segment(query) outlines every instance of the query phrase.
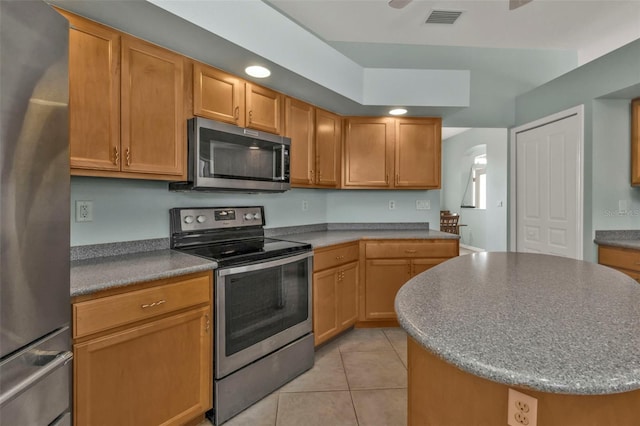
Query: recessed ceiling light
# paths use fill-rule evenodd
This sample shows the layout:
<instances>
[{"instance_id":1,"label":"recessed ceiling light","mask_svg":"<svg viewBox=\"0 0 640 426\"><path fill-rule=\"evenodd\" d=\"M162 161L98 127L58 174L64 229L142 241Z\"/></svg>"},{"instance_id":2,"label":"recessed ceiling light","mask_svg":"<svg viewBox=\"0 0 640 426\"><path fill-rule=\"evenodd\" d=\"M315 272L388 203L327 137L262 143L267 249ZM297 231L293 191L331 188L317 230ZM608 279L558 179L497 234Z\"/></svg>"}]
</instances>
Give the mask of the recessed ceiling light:
<instances>
[{"instance_id":1,"label":"recessed ceiling light","mask_svg":"<svg viewBox=\"0 0 640 426\"><path fill-rule=\"evenodd\" d=\"M394 115L403 115L407 113L407 110L403 108L397 108L389 111L389 114Z\"/></svg>"},{"instance_id":2,"label":"recessed ceiling light","mask_svg":"<svg viewBox=\"0 0 640 426\"><path fill-rule=\"evenodd\" d=\"M246 73L251 76L257 78L264 78L269 77L271 73L270 70L264 67L260 66L250 66L245 69Z\"/></svg>"}]
</instances>

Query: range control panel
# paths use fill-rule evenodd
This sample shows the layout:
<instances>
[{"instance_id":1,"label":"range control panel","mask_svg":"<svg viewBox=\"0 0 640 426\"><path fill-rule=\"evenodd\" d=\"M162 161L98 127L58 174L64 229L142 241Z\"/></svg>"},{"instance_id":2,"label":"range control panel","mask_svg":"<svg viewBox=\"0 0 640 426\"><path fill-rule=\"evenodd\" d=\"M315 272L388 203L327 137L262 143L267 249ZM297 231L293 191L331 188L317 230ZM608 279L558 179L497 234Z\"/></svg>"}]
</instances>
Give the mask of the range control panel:
<instances>
[{"instance_id":1,"label":"range control panel","mask_svg":"<svg viewBox=\"0 0 640 426\"><path fill-rule=\"evenodd\" d=\"M171 219L175 229L181 232L241 227L258 226L265 226L263 207L257 206L255 207L206 208L195 208L171 209Z\"/></svg>"}]
</instances>

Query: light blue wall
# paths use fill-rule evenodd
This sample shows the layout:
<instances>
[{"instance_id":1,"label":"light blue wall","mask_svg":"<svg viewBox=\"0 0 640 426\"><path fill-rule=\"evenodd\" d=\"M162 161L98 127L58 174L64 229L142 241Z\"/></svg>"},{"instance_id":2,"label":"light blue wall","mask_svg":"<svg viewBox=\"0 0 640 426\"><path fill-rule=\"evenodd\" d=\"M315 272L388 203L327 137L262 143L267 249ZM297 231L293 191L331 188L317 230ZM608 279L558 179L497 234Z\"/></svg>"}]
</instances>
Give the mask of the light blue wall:
<instances>
[{"instance_id":1,"label":"light blue wall","mask_svg":"<svg viewBox=\"0 0 640 426\"><path fill-rule=\"evenodd\" d=\"M443 141L442 157L443 183L443 189L441 193L441 208L461 214L460 223L467 225L461 229L461 243L491 251L503 251L507 249L507 129L486 129L474 128ZM470 160L466 158L470 149L478 145L486 145L487 161L487 210L471 209L461 209L460 206L470 165ZM502 202L502 206L497 205Z\"/></svg>"},{"instance_id":2,"label":"light blue wall","mask_svg":"<svg viewBox=\"0 0 640 426\"><path fill-rule=\"evenodd\" d=\"M71 246L156 238L164 238L169 236L169 209L173 207L187 207L265 205L266 227L274 227L300 225L326 222L326 200L328 191L318 190L295 189L281 194L245 194L168 192L167 182L103 178L71 177ZM93 200L93 222L79 222L74 221L75 200ZM308 201L308 211L302 211L302 200Z\"/></svg>"},{"instance_id":3,"label":"light blue wall","mask_svg":"<svg viewBox=\"0 0 640 426\"><path fill-rule=\"evenodd\" d=\"M585 112L584 145L584 171L585 175L584 190L584 246L583 255L585 260L597 261L597 248L593 241L595 230L604 224L599 216L612 205L605 194L610 191L617 192L619 188L629 188L629 173L624 176L615 173L603 182L601 175L609 172L610 165L620 168L628 167L630 159L628 150L629 140L621 135L612 138L607 130L612 115L622 120L621 115L628 116L629 112L606 104L600 104L600 99L610 97L629 99L640 95L640 40L637 40L582 66L535 89L516 98L516 125L521 125L582 104ZM639 226L637 222L628 226L636 230ZM614 129L612 134L617 134L618 129ZM631 193L636 194L637 189L633 189Z\"/></svg>"},{"instance_id":4,"label":"light blue wall","mask_svg":"<svg viewBox=\"0 0 640 426\"><path fill-rule=\"evenodd\" d=\"M630 101L625 99L603 99L593 101L593 136L594 140L593 153L593 230L640 229L640 188L634 188L629 185L630 173ZM619 201L626 201L628 210L622 212L619 208Z\"/></svg>"},{"instance_id":5,"label":"light blue wall","mask_svg":"<svg viewBox=\"0 0 640 426\"><path fill-rule=\"evenodd\" d=\"M71 177L71 246L169 237L169 209L173 207L186 207L264 205L267 228L322 223L361 222L430 222L437 229L439 206L439 191L385 191L296 189L278 194L185 193L181 192L168 192L166 182L80 177ZM75 222L75 200L93 200L93 222ZM419 211L414 208L417 199L431 201L431 210ZM388 200L396 201L396 210L388 210ZM302 200L308 201L308 211L302 211Z\"/></svg>"},{"instance_id":6,"label":"light blue wall","mask_svg":"<svg viewBox=\"0 0 640 426\"><path fill-rule=\"evenodd\" d=\"M340 190L330 192L327 197L327 222L331 223L350 222L429 222L431 229L439 230L440 190L421 191L403 190ZM416 210L416 200L430 200L430 210ZM396 210L389 210L389 201L395 201Z\"/></svg>"}]
</instances>

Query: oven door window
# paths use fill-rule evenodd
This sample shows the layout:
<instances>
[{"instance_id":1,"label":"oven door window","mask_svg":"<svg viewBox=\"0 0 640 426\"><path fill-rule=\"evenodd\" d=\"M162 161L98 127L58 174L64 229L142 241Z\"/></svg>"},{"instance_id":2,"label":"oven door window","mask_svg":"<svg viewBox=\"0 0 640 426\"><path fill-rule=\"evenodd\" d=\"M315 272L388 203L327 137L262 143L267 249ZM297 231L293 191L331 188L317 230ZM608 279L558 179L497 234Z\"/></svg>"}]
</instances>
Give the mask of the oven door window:
<instances>
[{"instance_id":1,"label":"oven door window","mask_svg":"<svg viewBox=\"0 0 640 426\"><path fill-rule=\"evenodd\" d=\"M295 262L276 267L228 275L225 281L225 356L228 357L281 332L309 318L309 306L308 263L306 258Z\"/></svg>"},{"instance_id":2,"label":"oven door window","mask_svg":"<svg viewBox=\"0 0 640 426\"><path fill-rule=\"evenodd\" d=\"M199 161L198 173L201 178L241 179L245 180L268 181L283 180L284 145L269 142L245 136L231 134L204 128L200 128Z\"/></svg>"}]
</instances>

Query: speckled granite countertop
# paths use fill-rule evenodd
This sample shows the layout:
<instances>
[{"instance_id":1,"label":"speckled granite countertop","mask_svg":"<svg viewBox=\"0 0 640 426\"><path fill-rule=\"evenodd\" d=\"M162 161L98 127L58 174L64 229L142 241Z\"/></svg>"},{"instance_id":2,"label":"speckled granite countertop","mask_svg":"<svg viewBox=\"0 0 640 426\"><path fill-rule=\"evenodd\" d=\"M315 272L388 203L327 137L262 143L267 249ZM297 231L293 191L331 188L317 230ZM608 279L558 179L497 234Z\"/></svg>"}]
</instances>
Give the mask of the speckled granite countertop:
<instances>
[{"instance_id":1,"label":"speckled granite countertop","mask_svg":"<svg viewBox=\"0 0 640 426\"><path fill-rule=\"evenodd\" d=\"M640 230L613 230L611 231L595 231L595 243L601 245L605 245L624 248L628 248L640 250Z\"/></svg>"},{"instance_id":2,"label":"speckled granite countertop","mask_svg":"<svg viewBox=\"0 0 640 426\"><path fill-rule=\"evenodd\" d=\"M613 270L596 264L553 256L534 254L489 252L467 255L452 259L417 276L402 287L396 298L395 305L400 324L412 337L426 348L457 367L472 374L505 384L522 386L545 392L572 394L610 394L640 389L640 287L632 278Z\"/></svg>"},{"instance_id":3,"label":"speckled granite countertop","mask_svg":"<svg viewBox=\"0 0 640 426\"><path fill-rule=\"evenodd\" d=\"M72 247L71 280L71 296L90 294L101 290L201 271L217 267L216 262L169 250L169 238L160 239L91 245ZM459 236L428 229L429 223L407 223L323 224L265 229L265 236L289 240L310 243L315 248L351 241L356 241L362 238L380 239L449 238L458 239Z\"/></svg>"},{"instance_id":4,"label":"speckled granite countertop","mask_svg":"<svg viewBox=\"0 0 640 426\"><path fill-rule=\"evenodd\" d=\"M146 252L71 261L71 296L90 294L102 290L142 282L182 275L216 268L218 263L201 258L166 249Z\"/></svg>"},{"instance_id":5,"label":"speckled granite countertop","mask_svg":"<svg viewBox=\"0 0 640 426\"><path fill-rule=\"evenodd\" d=\"M315 248L319 248L337 244L355 241L362 239L459 239L459 235L425 229L417 229L413 230L331 230L291 234L277 235L276 238L308 243Z\"/></svg>"}]
</instances>

